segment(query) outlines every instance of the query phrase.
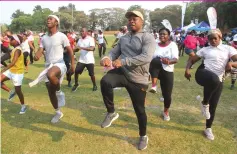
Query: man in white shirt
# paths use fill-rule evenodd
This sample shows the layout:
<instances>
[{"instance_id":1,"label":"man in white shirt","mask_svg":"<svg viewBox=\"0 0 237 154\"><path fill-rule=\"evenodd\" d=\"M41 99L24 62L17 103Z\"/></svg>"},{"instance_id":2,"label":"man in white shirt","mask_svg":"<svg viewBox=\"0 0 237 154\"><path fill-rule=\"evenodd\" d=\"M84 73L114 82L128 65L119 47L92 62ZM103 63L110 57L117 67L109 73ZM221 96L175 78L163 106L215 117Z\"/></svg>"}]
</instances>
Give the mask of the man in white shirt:
<instances>
[{"instance_id":1,"label":"man in white shirt","mask_svg":"<svg viewBox=\"0 0 237 154\"><path fill-rule=\"evenodd\" d=\"M98 44L99 55L101 59L102 53L102 49L103 51L103 55L105 55L106 49L106 44L109 45L108 44L106 38L105 38L103 33L100 29L98 32L98 34L97 38L99 46ZM105 41L106 43L105 45Z\"/></svg>"},{"instance_id":2,"label":"man in white shirt","mask_svg":"<svg viewBox=\"0 0 237 154\"><path fill-rule=\"evenodd\" d=\"M66 74L67 69L63 58L64 48L66 48L68 53L69 53L71 60L71 66L70 70L72 74L74 71L74 61L73 52L68 39L66 35L60 32L58 32L59 19L57 16L53 15L49 15L47 19L47 21L48 33L43 36L41 42L40 46L34 58L35 61L38 61L41 56L42 56L44 51L45 51L46 62L45 67L48 68L46 81L46 85L51 103L55 110L56 114L52 119L50 122L55 123L59 121L59 119L63 117L63 113L61 112L59 107L61 107L65 105L65 97L64 93L60 90L60 84L62 83L64 75Z\"/></svg>"},{"instance_id":3,"label":"man in white shirt","mask_svg":"<svg viewBox=\"0 0 237 154\"><path fill-rule=\"evenodd\" d=\"M95 61L94 56L95 43L94 38L93 38L87 34L87 30L86 28L82 28L81 30L81 34L82 38L79 39L77 44L77 48L79 48L80 52L80 56L75 71L75 84L72 89L73 92L75 92L79 86L78 79L79 73L80 75L83 71L85 67L86 67L89 73L89 75L93 84L93 91L95 91L97 90L96 81L95 83L94 69L94 65Z\"/></svg>"}]
</instances>

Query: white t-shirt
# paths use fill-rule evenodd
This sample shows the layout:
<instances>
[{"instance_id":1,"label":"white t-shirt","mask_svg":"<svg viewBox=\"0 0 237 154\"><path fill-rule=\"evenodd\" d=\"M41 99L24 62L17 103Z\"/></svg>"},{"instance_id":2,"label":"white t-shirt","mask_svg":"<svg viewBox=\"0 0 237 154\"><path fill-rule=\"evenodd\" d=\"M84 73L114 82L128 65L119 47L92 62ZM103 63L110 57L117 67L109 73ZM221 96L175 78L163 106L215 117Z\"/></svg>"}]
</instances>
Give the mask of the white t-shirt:
<instances>
[{"instance_id":1,"label":"white t-shirt","mask_svg":"<svg viewBox=\"0 0 237 154\"><path fill-rule=\"evenodd\" d=\"M177 46L176 43L172 42L169 42L171 43L167 46L163 47L157 44L156 45L156 49L154 53L153 58L158 57L163 58L167 58L171 60L174 59L179 59L179 51ZM168 65L162 63L162 66L165 71L172 72L174 71L174 64Z\"/></svg>"},{"instance_id":2,"label":"white t-shirt","mask_svg":"<svg viewBox=\"0 0 237 154\"><path fill-rule=\"evenodd\" d=\"M28 41L29 40L25 40L21 45L21 46L23 53L26 52L30 53L30 47Z\"/></svg>"},{"instance_id":3,"label":"white t-shirt","mask_svg":"<svg viewBox=\"0 0 237 154\"><path fill-rule=\"evenodd\" d=\"M27 37L28 39L28 41L34 41L34 37L35 36L31 35Z\"/></svg>"},{"instance_id":4,"label":"white t-shirt","mask_svg":"<svg viewBox=\"0 0 237 154\"><path fill-rule=\"evenodd\" d=\"M80 50L80 54L79 61L80 63L89 64L94 64L95 62L94 56L94 52L92 51ZM88 48L89 47L95 47L95 43L94 38L93 38L90 36L86 36L86 38L82 39L82 38L78 40L77 46L82 47Z\"/></svg>"},{"instance_id":5,"label":"white t-shirt","mask_svg":"<svg viewBox=\"0 0 237 154\"><path fill-rule=\"evenodd\" d=\"M60 32L58 32L51 36L50 36L47 34L44 35L41 40L40 45L41 48L44 48L45 52L46 61L46 65L48 65L52 63L57 63L64 62L63 57L64 48L71 45L70 44L69 41L66 35Z\"/></svg>"},{"instance_id":6,"label":"white t-shirt","mask_svg":"<svg viewBox=\"0 0 237 154\"><path fill-rule=\"evenodd\" d=\"M224 74L226 65L229 60L233 55L237 55L237 51L232 47L228 45L221 44L216 47L211 46L205 47L200 50L196 53L196 55L204 59L204 61L205 69L206 69L216 74L219 78L221 82Z\"/></svg>"},{"instance_id":7,"label":"white t-shirt","mask_svg":"<svg viewBox=\"0 0 237 154\"><path fill-rule=\"evenodd\" d=\"M103 34L98 34L98 35L97 39L99 44L105 43L104 42L104 38Z\"/></svg>"}]
</instances>

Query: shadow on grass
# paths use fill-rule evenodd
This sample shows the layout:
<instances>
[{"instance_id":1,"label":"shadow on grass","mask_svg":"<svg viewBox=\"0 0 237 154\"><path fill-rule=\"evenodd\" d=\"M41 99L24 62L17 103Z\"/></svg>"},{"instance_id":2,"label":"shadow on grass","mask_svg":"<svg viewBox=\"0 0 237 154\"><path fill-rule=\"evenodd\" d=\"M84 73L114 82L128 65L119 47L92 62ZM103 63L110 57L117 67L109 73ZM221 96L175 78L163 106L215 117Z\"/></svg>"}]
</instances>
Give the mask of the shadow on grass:
<instances>
[{"instance_id":1,"label":"shadow on grass","mask_svg":"<svg viewBox=\"0 0 237 154\"><path fill-rule=\"evenodd\" d=\"M55 124L51 124L50 121L53 115L51 114L46 113L38 111L28 107L28 109L24 115L19 115L18 113L20 109L20 104L16 104L12 102L7 102L7 100L6 99L2 99L2 110L1 115L2 113L2 119L7 122L7 123L13 127L26 129L39 132L48 134L52 137L52 141L56 142L61 141L63 136L65 135L65 131L55 131L34 126L34 124L42 124L49 125L68 130L78 132L76 133L90 134L94 135L112 137L121 140L123 140L135 146L133 140L134 142L135 138L122 136L120 135L109 133L105 131L101 131L80 127L61 121L60 122Z\"/></svg>"},{"instance_id":2,"label":"shadow on grass","mask_svg":"<svg viewBox=\"0 0 237 154\"><path fill-rule=\"evenodd\" d=\"M157 127L157 128L175 130L200 134L202 133L202 130L194 130L184 127L191 126L201 126L204 124L200 122L199 116L187 112L177 111L172 111L172 115L174 115L170 118L173 119L169 122L164 122L161 116L157 117L157 113L159 113L159 110L155 111L154 112L154 108L158 108L153 106L152 111L150 107L146 109L146 110L148 118L148 127ZM97 99L87 103L83 102L77 104L77 106L75 102L69 102L66 107L73 109L79 110L82 113L81 116L86 118L87 122L93 125L95 125L99 126L103 120L107 112L102 100ZM128 128L136 131L139 132L138 123L136 116L134 111L131 102L131 104L126 104L128 105L123 108L116 109L116 110L119 114L120 115L118 120L124 121L127 124L119 124L115 122L110 126L113 127ZM154 113L157 118L158 118L157 123L151 122L150 123L149 116L149 115L153 115ZM177 123L177 125L173 126L174 123ZM133 116L128 115L128 113L132 115L133 113ZM147 130L149 134L149 128ZM116 102L115 105L116 107Z\"/></svg>"},{"instance_id":3,"label":"shadow on grass","mask_svg":"<svg viewBox=\"0 0 237 154\"><path fill-rule=\"evenodd\" d=\"M38 67L39 68L44 68L45 64L43 63L41 64L34 62L34 64L29 64L32 66ZM29 70L32 71L34 70Z\"/></svg>"}]
</instances>

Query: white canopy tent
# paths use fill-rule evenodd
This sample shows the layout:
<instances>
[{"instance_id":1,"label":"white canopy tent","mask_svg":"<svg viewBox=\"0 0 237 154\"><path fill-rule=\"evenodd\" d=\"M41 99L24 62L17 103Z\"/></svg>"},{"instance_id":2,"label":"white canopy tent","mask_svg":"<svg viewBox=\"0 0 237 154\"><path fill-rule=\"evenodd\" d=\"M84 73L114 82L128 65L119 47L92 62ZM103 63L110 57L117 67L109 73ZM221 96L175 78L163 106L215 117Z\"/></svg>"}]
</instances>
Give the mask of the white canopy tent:
<instances>
[{"instance_id":1,"label":"white canopy tent","mask_svg":"<svg viewBox=\"0 0 237 154\"><path fill-rule=\"evenodd\" d=\"M190 23L190 24L182 28L182 30L186 31L185 32L190 28L196 25L194 23Z\"/></svg>"}]
</instances>

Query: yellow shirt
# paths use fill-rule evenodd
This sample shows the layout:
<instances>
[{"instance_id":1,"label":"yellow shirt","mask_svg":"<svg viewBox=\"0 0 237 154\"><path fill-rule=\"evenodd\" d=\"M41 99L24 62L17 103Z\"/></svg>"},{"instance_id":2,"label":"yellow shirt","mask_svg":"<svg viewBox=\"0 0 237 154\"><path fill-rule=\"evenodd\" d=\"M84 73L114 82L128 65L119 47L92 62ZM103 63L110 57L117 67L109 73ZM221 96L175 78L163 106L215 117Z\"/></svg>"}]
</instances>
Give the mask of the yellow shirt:
<instances>
[{"instance_id":1,"label":"yellow shirt","mask_svg":"<svg viewBox=\"0 0 237 154\"><path fill-rule=\"evenodd\" d=\"M24 72L24 58L22 50L20 47L17 47L13 49L11 53L11 61L13 60L14 56L16 50L21 50L21 53L16 62L14 66L9 69L11 73L18 74L23 74Z\"/></svg>"}]
</instances>

